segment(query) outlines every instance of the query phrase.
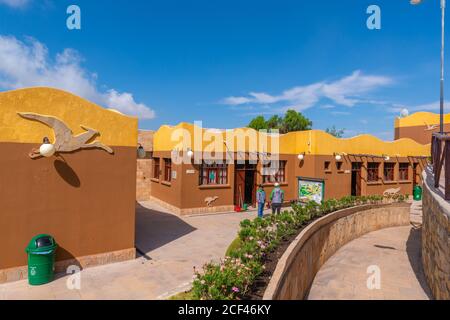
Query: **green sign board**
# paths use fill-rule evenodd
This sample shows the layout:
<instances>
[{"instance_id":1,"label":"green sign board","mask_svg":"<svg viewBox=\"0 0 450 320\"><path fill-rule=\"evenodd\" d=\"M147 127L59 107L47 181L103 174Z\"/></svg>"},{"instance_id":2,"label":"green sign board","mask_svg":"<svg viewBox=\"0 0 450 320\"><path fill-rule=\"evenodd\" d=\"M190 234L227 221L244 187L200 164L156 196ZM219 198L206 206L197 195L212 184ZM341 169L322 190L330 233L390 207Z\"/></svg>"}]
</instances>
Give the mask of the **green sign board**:
<instances>
[{"instance_id":1,"label":"green sign board","mask_svg":"<svg viewBox=\"0 0 450 320\"><path fill-rule=\"evenodd\" d=\"M319 204L324 200L324 181L322 180L303 178L298 178L298 195L300 203L307 203L311 201L314 201Z\"/></svg>"}]
</instances>

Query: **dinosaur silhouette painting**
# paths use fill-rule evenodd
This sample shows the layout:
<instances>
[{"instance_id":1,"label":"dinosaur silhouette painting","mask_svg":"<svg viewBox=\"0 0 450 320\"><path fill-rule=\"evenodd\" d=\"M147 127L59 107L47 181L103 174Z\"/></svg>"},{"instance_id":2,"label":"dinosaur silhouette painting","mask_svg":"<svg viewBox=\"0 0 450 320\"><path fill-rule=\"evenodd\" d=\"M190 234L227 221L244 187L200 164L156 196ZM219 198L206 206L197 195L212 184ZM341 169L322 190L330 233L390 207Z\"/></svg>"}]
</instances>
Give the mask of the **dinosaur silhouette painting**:
<instances>
[{"instance_id":1,"label":"dinosaur silhouette painting","mask_svg":"<svg viewBox=\"0 0 450 320\"><path fill-rule=\"evenodd\" d=\"M75 136L72 131L64 122L57 118L52 116L38 114L34 113L20 112L19 115L23 118L30 120L37 121L44 124L53 129L55 137L54 145L57 153L68 153L83 149L99 148L111 154L115 153L111 148L97 141L89 143L92 139L101 134L95 130L82 125L79 126L86 131ZM39 149L31 151L30 156L32 158L36 158L41 157Z\"/></svg>"},{"instance_id":2,"label":"dinosaur silhouette painting","mask_svg":"<svg viewBox=\"0 0 450 320\"><path fill-rule=\"evenodd\" d=\"M439 126L438 124L430 124L432 125L427 124L424 120L424 122L427 128L423 131L432 131L436 130Z\"/></svg>"}]
</instances>

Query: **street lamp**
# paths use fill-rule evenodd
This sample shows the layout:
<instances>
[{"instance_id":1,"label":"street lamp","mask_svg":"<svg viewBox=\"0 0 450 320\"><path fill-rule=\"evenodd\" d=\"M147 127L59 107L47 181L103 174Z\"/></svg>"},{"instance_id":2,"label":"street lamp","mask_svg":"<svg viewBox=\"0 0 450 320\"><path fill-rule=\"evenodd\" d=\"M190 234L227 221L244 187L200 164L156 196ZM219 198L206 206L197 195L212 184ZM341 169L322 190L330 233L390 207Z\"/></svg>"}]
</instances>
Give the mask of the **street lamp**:
<instances>
[{"instance_id":1,"label":"street lamp","mask_svg":"<svg viewBox=\"0 0 450 320\"><path fill-rule=\"evenodd\" d=\"M441 0L441 30L442 28L441 37L441 66L440 89L440 133L443 134L444 132L444 51L445 17L445 10L446 0ZM411 5L416 5L420 4L423 0L410 0Z\"/></svg>"}]
</instances>

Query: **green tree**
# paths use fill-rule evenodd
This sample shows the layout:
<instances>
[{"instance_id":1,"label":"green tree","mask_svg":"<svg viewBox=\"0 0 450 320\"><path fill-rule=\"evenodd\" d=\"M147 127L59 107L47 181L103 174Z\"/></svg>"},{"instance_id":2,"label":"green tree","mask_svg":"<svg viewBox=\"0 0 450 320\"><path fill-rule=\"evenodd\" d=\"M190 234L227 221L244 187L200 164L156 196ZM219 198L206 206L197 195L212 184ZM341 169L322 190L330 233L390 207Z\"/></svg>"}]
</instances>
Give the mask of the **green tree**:
<instances>
[{"instance_id":1,"label":"green tree","mask_svg":"<svg viewBox=\"0 0 450 320\"><path fill-rule=\"evenodd\" d=\"M258 116L252 120L248 126L250 128L252 128L259 131L259 130L268 129L266 120L265 120L264 116Z\"/></svg>"},{"instance_id":2,"label":"green tree","mask_svg":"<svg viewBox=\"0 0 450 320\"><path fill-rule=\"evenodd\" d=\"M334 136L338 138L342 138L345 132L345 129L335 129L337 128L333 125L331 128L327 128L325 131L329 134Z\"/></svg>"},{"instance_id":3,"label":"green tree","mask_svg":"<svg viewBox=\"0 0 450 320\"><path fill-rule=\"evenodd\" d=\"M301 113L294 110L288 110L284 116L282 117L275 115L270 118L266 121L263 115L258 116L251 120L248 127L257 130L268 129L266 130L277 129L282 133L286 133L296 131L311 130L312 122Z\"/></svg>"},{"instance_id":4,"label":"green tree","mask_svg":"<svg viewBox=\"0 0 450 320\"><path fill-rule=\"evenodd\" d=\"M286 113L283 119L283 124L280 131L282 133L286 133L290 132L297 131L311 130L312 126L312 121L307 118L301 113L291 109L286 112Z\"/></svg>"},{"instance_id":5,"label":"green tree","mask_svg":"<svg viewBox=\"0 0 450 320\"><path fill-rule=\"evenodd\" d=\"M267 125L268 129L281 129L281 128L283 125L283 120L280 116L276 115L274 115L267 121Z\"/></svg>"}]
</instances>

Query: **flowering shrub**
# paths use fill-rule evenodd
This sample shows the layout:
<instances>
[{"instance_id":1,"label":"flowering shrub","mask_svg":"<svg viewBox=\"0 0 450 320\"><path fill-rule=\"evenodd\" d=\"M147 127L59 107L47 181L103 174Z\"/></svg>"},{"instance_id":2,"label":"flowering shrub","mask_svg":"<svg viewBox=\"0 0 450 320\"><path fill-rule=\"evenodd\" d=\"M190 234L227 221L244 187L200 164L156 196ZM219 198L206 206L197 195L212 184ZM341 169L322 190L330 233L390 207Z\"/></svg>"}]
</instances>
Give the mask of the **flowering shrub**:
<instances>
[{"instance_id":1,"label":"flowering shrub","mask_svg":"<svg viewBox=\"0 0 450 320\"><path fill-rule=\"evenodd\" d=\"M262 218L257 218L252 221L248 220L241 221L239 234L239 245L230 249L226 258L218 263L208 263L204 265L201 273L194 269L194 277L192 293L194 299L223 300L235 300L246 294L254 281L264 271L264 256L275 249L281 241L294 234L307 223L319 217L335 211L359 205L370 204L381 204L385 199L381 196L364 196L358 197L349 196L338 200L334 199L323 201L322 205L312 202L305 205L292 204L292 210L284 211L278 215L272 215ZM388 201L404 201L408 196L399 196Z\"/></svg>"}]
</instances>

